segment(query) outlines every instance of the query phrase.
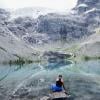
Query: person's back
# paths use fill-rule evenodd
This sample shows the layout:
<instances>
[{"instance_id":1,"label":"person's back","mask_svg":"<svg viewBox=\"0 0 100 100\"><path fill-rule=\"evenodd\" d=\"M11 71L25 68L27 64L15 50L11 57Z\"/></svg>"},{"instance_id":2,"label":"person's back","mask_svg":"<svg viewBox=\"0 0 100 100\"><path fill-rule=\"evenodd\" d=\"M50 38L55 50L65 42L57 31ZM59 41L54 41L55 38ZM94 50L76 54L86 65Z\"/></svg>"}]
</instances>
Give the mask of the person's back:
<instances>
[{"instance_id":1,"label":"person's back","mask_svg":"<svg viewBox=\"0 0 100 100\"><path fill-rule=\"evenodd\" d=\"M63 79L62 80L62 75L59 75L56 81L56 84L52 84L51 89L53 92L58 92L63 90L64 86Z\"/></svg>"},{"instance_id":2,"label":"person's back","mask_svg":"<svg viewBox=\"0 0 100 100\"><path fill-rule=\"evenodd\" d=\"M51 86L51 90L54 92L59 92L63 91L64 93L68 95L68 94L64 85L64 82L62 76L63 75L59 75L56 81L56 84L52 84ZM70 96L70 95L69 94L69 96Z\"/></svg>"},{"instance_id":3,"label":"person's back","mask_svg":"<svg viewBox=\"0 0 100 100\"><path fill-rule=\"evenodd\" d=\"M59 76L56 81L56 86L58 87L62 87L63 86L63 82L62 75L59 75Z\"/></svg>"}]
</instances>

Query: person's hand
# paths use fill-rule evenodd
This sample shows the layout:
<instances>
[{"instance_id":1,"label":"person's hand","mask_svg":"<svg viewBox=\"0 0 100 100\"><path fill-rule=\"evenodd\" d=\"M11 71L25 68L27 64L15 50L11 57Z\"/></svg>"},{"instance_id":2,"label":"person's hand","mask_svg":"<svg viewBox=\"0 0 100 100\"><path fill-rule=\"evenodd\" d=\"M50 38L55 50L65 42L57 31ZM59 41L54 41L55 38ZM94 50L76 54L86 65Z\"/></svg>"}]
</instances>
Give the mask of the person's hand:
<instances>
[{"instance_id":1,"label":"person's hand","mask_svg":"<svg viewBox=\"0 0 100 100\"><path fill-rule=\"evenodd\" d=\"M65 89L64 92L65 94L69 95L69 94Z\"/></svg>"}]
</instances>

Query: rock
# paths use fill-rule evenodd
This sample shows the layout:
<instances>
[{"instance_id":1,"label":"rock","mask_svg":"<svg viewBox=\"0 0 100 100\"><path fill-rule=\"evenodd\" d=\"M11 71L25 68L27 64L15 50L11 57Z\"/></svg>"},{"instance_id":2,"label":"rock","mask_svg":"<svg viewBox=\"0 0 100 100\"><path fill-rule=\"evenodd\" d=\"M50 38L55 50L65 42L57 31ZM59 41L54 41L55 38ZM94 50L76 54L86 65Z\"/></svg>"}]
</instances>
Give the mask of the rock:
<instances>
[{"instance_id":1,"label":"rock","mask_svg":"<svg viewBox=\"0 0 100 100\"><path fill-rule=\"evenodd\" d=\"M50 97L44 96L44 97L39 100L50 100Z\"/></svg>"},{"instance_id":2,"label":"rock","mask_svg":"<svg viewBox=\"0 0 100 100\"><path fill-rule=\"evenodd\" d=\"M39 100L71 100L69 95L67 95L63 92L56 92L49 94L49 96L45 96Z\"/></svg>"},{"instance_id":3,"label":"rock","mask_svg":"<svg viewBox=\"0 0 100 100\"><path fill-rule=\"evenodd\" d=\"M53 58L57 58L62 59L69 58L73 55L61 52L57 52L49 51L50 52L45 52L43 56L45 56Z\"/></svg>"},{"instance_id":4,"label":"rock","mask_svg":"<svg viewBox=\"0 0 100 100\"><path fill-rule=\"evenodd\" d=\"M52 99L53 100L63 99L67 99L68 98L66 94L63 92L55 92L50 95L50 96Z\"/></svg>"},{"instance_id":5,"label":"rock","mask_svg":"<svg viewBox=\"0 0 100 100\"><path fill-rule=\"evenodd\" d=\"M62 63L62 62L66 64L65 59L69 58L73 55L61 52L58 52L48 51L44 53L42 57L48 61L50 63L56 63L57 62ZM72 62L67 62L67 64L70 64Z\"/></svg>"}]
</instances>

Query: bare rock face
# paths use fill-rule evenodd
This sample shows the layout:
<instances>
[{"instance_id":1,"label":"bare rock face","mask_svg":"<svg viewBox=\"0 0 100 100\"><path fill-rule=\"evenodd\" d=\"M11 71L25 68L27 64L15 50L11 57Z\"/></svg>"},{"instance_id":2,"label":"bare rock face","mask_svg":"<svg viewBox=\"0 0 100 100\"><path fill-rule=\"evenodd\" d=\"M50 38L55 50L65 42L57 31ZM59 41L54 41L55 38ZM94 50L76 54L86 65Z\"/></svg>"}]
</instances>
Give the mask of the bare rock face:
<instances>
[{"instance_id":1,"label":"bare rock face","mask_svg":"<svg viewBox=\"0 0 100 100\"><path fill-rule=\"evenodd\" d=\"M87 35L91 33L89 32L87 26L88 28L88 24L86 24L83 18L79 16L75 15L68 15L64 16L53 14L55 15L47 15L39 17L38 22L38 24L37 31L41 33L46 33L50 36L52 40L55 40L60 39L64 40L68 39L66 40L71 40L78 39L84 36L85 35Z\"/></svg>"},{"instance_id":2,"label":"bare rock face","mask_svg":"<svg viewBox=\"0 0 100 100\"><path fill-rule=\"evenodd\" d=\"M49 14L40 16L38 19L37 32L42 33L47 33L51 38L51 39L55 40L56 39L61 39L66 40L67 38L70 42L70 40L79 39L85 36L87 36L93 34L93 32L94 28L98 27L100 24L100 0L78 0L78 2L76 6L73 10L74 13L72 14L61 15L53 13L54 14Z\"/></svg>"},{"instance_id":3,"label":"bare rock face","mask_svg":"<svg viewBox=\"0 0 100 100\"><path fill-rule=\"evenodd\" d=\"M83 13L87 11L93 11L93 8L98 9L100 9L100 0L78 0L77 6L75 8L78 12L79 14Z\"/></svg>"}]
</instances>

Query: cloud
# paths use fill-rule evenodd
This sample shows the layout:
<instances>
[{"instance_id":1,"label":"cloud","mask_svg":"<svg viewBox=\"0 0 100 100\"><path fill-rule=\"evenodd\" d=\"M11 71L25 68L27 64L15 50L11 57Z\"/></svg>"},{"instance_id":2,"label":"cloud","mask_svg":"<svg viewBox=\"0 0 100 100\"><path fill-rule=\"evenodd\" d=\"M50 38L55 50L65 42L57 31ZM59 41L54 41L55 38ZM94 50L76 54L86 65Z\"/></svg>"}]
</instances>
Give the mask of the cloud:
<instances>
[{"instance_id":1,"label":"cloud","mask_svg":"<svg viewBox=\"0 0 100 100\"><path fill-rule=\"evenodd\" d=\"M73 7L76 5L76 1L78 0L0 0L0 7L7 8L14 8L14 9L18 8L29 7L33 7L31 6L36 7L43 7L55 9L61 10L74 8Z\"/></svg>"}]
</instances>

